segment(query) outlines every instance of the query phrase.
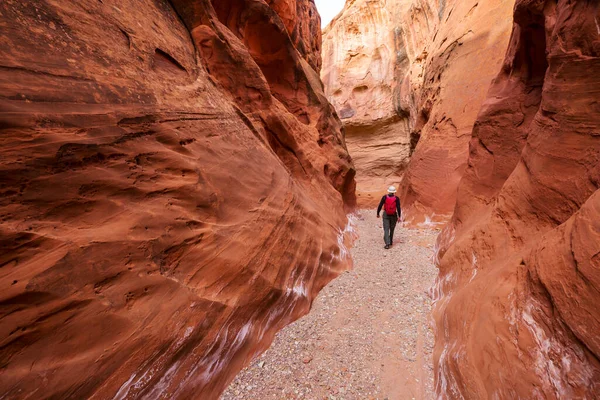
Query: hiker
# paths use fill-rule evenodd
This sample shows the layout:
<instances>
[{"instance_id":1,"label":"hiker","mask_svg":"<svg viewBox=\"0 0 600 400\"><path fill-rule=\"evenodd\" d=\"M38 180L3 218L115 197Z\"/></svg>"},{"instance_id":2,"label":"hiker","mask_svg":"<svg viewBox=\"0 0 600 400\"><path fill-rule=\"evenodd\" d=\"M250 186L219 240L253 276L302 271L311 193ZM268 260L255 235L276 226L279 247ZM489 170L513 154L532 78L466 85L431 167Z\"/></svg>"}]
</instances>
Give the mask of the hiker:
<instances>
[{"instance_id":1,"label":"hiker","mask_svg":"<svg viewBox=\"0 0 600 400\"><path fill-rule=\"evenodd\" d=\"M380 218L380 214L383 207L384 210L383 219L385 249L389 249L393 244L393 239L395 227L401 213L400 199L395 194L397 189L393 186L388 187L388 194L383 196L377 210L377 218Z\"/></svg>"}]
</instances>

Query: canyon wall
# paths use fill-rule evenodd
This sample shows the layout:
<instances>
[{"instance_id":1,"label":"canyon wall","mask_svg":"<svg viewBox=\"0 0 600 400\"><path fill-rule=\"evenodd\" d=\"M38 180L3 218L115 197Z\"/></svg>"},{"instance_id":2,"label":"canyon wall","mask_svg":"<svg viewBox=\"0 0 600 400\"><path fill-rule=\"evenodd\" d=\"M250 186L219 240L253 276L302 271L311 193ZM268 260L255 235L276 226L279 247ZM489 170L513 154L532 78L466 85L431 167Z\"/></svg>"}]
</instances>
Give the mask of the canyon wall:
<instances>
[{"instance_id":1,"label":"canyon wall","mask_svg":"<svg viewBox=\"0 0 600 400\"><path fill-rule=\"evenodd\" d=\"M400 184L404 217L407 222L447 221L454 207L457 186L465 169L471 129L492 80L499 70L510 36L513 2L497 0L440 1L436 0L388 1L346 1L345 9L324 31L322 77L327 95L344 123L349 150L357 166L358 199L361 206L374 206L388 184Z\"/></svg>"},{"instance_id":2,"label":"canyon wall","mask_svg":"<svg viewBox=\"0 0 600 400\"><path fill-rule=\"evenodd\" d=\"M438 239L438 258L440 274L435 290L436 303L434 311L436 329L435 368L438 394L444 398L493 398L594 399L600 397L600 312L598 305L600 288L600 3L587 1L534 1L518 0L514 10L514 28L504 63L483 105L472 134L467 168L459 187L454 217Z\"/></svg>"},{"instance_id":3,"label":"canyon wall","mask_svg":"<svg viewBox=\"0 0 600 400\"><path fill-rule=\"evenodd\" d=\"M0 391L5 398L116 399L147 398L215 398L238 370L270 343L275 331L307 311L315 295L331 279L348 267L346 211L354 206L354 170L343 140L340 122L323 93L320 78L320 21L312 0L281 1L243 0L96 0L26 2L10 0L1 2L0 121L1 138L0 182L0 288Z\"/></svg>"},{"instance_id":4,"label":"canyon wall","mask_svg":"<svg viewBox=\"0 0 600 400\"><path fill-rule=\"evenodd\" d=\"M411 159L402 181L401 191L404 219L409 222L418 223L423 221L446 222L455 205L457 187L466 167L470 134L481 105L485 98L491 82L500 69L510 35L514 1L499 0L433 1L418 0L400 10L404 18L401 25L407 55L414 54L415 58L408 73L404 78L399 95L400 106L410 117Z\"/></svg>"},{"instance_id":5,"label":"canyon wall","mask_svg":"<svg viewBox=\"0 0 600 400\"><path fill-rule=\"evenodd\" d=\"M397 60L393 15L383 0L371 1L347 1L341 14L329 24L323 33L323 69L321 74L327 97L335 107L344 124L347 143L357 169L357 195L360 206L377 205L383 189L391 184L397 185L408 161L409 151L408 121L406 116L400 116L396 110L394 93L399 82L395 79L396 69L407 67Z\"/></svg>"}]
</instances>

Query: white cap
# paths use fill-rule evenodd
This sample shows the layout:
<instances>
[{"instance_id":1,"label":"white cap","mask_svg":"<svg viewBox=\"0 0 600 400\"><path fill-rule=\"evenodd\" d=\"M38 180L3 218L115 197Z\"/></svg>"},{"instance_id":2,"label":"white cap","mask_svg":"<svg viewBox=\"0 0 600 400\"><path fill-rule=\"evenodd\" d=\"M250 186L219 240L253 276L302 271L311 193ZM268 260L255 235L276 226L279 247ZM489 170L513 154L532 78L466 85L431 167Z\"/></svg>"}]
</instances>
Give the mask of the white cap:
<instances>
[{"instance_id":1,"label":"white cap","mask_svg":"<svg viewBox=\"0 0 600 400\"><path fill-rule=\"evenodd\" d=\"M390 186L388 189L388 193L396 193L396 189L395 186Z\"/></svg>"}]
</instances>

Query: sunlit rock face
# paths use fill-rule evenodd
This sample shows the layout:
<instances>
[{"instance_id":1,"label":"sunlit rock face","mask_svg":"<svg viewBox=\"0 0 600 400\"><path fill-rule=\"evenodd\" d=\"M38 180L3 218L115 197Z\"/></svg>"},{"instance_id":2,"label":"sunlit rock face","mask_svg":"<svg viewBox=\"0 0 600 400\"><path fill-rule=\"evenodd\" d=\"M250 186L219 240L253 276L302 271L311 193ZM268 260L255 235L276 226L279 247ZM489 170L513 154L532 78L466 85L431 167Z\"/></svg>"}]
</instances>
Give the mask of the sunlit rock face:
<instances>
[{"instance_id":1,"label":"sunlit rock face","mask_svg":"<svg viewBox=\"0 0 600 400\"><path fill-rule=\"evenodd\" d=\"M399 183L409 158L409 129L407 115L400 115L396 106L395 96L400 80L396 79L396 75L401 76L407 72L407 60L399 60L397 39L394 27L393 13L386 1L358 1L347 1L344 10L324 31L323 50L323 69L321 74L327 96L344 124L347 144L357 167L358 201L361 206L372 206L378 202L383 187Z\"/></svg>"},{"instance_id":2,"label":"sunlit rock face","mask_svg":"<svg viewBox=\"0 0 600 400\"><path fill-rule=\"evenodd\" d=\"M346 128L347 144L357 166L358 200L363 205L373 205L387 185L401 183L404 217L407 222L447 221L454 207L458 183L465 169L471 129L493 78L498 72L507 47L512 21L513 2L498 0L436 1L432 0L394 1L347 1L344 10L324 31L322 76L327 96L335 107Z\"/></svg>"},{"instance_id":3,"label":"sunlit rock face","mask_svg":"<svg viewBox=\"0 0 600 400\"><path fill-rule=\"evenodd\" d=\"M0 125L2 140L0 164L1 321L0 392L4 398L108 399L157 398L216 398L230 379L251 357L268 346L275 331L307 311L314 296L327 282L349 266L344 244L347 210L354 206L354 170L341 133L341 124L324 95L319 79L320 53L319 19L311 0L266 3L258 0L102 0L24 2L7 0L0 3L2 33L0 88Z\"/></svg>"},{"instance_id":4,"label":"sunlit rock face","mask_svg":"<svg viewBox=\"0 0 600 400\"><path fill-rule=\"evenodd\" d=\"M400 29L405 33L404 44L408 55L414 54L409 73L404 79L399 96L401 108L407 110L410 117L411 159L403 179L401 194L406 221L420 223L424 221L445 222L452 212L456 199L457 186L465 170L471 130L492 80L498 74L509 41L514 1L499 0L433 1L419 0L399 12L405 17ZM429 42L423 39L427 31Z\"/></svg>"},{"instance_id":5,"label":"sunlit rock face","mask_svg":"<svg viewBox=\"0 0 600 400\"><path fill-rule=\"evenodd\" d=\"M460 183L454 216L438 240L440 275L435 292L437 302L434 311L436 326L435 368L438 394L448 398L538 398L555 399L600 397L600 308L600 108L598 104L600 89L600 5L596 2L519 1L514 10L515 24L506 58L477 119L471 139L468 166Z\"/></svg>"}]
</instances>

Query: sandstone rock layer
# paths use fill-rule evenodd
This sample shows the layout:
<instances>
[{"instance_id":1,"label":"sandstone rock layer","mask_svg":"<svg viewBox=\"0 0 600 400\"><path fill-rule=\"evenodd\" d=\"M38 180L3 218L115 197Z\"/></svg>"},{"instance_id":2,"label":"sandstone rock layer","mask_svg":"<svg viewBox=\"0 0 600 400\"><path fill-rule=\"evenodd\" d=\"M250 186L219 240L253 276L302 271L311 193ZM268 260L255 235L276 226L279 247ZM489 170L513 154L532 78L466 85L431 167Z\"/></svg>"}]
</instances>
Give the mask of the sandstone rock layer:
<instances>
[{"instance_id":1,"label":"sandstone rock layer","mask_svg":"<svg viewBox=\"0 0 600 400\"><path fill-rule=\"evenodd\" d=\"M258 0L56 1L25 2L9 0L0 3L1 30L0 119L1 138L0 183L0 288L0 393L7 398L113 399L154 398L214 398L252 356L268 346L275 331L307 311L316 292L348 265L344 244L345 210L354 206L354 170L344 144L338 120L321 90L319 17L311 0L266 3Z\"/></svg>"},{"instance_id":2,"label":"sandstone rock layer","mask_svg":"<svg viewBox=\"0 0 600 400\"><path fill-rule=\"evenodd\" d=\"M406 69L406 63L398 60L396 36L392 11L385 1L367 1L346 1L344 10L324 29L323 50L323 69L321 74L328 99L335 107L344 124L349 150L357 167L358 202L362 206L373 206L378 204L382 188L391 184L398 184L409 158L409 140L408 121L404 115L400 116L396 109L394 94L399 83L395 76L398 69Z\"/></svg>"},{"instance_id":3,"label":"sandstone rock layer","mask_svg":"<svg viewBox=\"0 0 600 400\"><path fill-rule=\"evenodd\" d=\"M470 134L481 105L485 98L491 82L500 69L510 35L513 1L492 0L478 1L420 1L414 2L404 14L405 46L408 54L414 54L415 58L401 88L400 103L410 116L412 155L406 172L403 177L401 194L406 221L417 223L425 221L438 222L447 221L455 205L457 187L466 167Z\"/></svg>"},{"instance_id":4,"label":"sandstone rock layer","mask_svg":"<svg viewBox=\"0 0 600 400\"><path fill-rule=\"evenodd\" d=\"M440 1L435 0L389 1L357 1L346 1L345 9L328 27L324 33L322 76L326 93L344 123L349 150L356 162L359 204L372 206L389 184L400 184L405 221L414 223L447 221L453 210L457 187L466 167L470 134L478 112L493 78L498 73L510 34L513 2L497 0Z\"/></svg>"},{"instance_id":5,"label":"sandstone rock layer","mask_svg":"<svg viewBox=\"0 0 600 400\"><path fill-rule=\"evenodd\" d=\"M435 318L437 331L436 360L437 391L444 398L598 398L600 394L600 311L597 306L600 288L600 37L598 30L600 4L593 2L518 1L514 8L514 27L506 58L477 119L471 140L467 169L460 184L454 216L438 240L440 275L436 290Z\"/></svg>"}]
</instances>

